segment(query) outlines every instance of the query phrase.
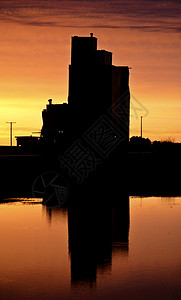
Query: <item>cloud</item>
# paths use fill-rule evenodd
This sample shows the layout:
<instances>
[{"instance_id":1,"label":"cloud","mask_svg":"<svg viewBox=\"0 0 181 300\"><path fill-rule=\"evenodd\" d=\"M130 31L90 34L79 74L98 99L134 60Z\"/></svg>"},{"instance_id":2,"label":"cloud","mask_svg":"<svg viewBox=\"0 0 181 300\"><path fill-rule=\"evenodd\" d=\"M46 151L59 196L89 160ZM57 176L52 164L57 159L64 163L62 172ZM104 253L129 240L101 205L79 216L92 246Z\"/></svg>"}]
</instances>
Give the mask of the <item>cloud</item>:
<instances>
[{"instance_id":1,"label":"cloud","mask_svg":"<svg viewBox=\"0 0 181 300\"><path fill-rule=\"evenodd\" d=\"M152 31L170 31L181 32L180 20L181 16L181 2L177 0L130 0L126 1L122 0L114 0L110 1L106 0L81 0L77 1L73 0L21 0L5 0L0 2L0 20L19 23L24 25L33 26L43 26L85 28L128 28L137 30Z\"/></svg>"}]
</instances>

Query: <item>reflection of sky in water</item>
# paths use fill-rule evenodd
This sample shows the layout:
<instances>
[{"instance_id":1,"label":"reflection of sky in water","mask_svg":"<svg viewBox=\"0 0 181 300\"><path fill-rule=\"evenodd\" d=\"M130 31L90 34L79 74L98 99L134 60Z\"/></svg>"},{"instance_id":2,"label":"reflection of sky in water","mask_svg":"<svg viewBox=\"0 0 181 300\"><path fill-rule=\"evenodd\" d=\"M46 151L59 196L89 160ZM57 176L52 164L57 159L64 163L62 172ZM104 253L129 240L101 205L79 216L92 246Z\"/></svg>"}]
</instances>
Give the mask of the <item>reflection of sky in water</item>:
<instances>
[{"instance_id":1,"label":"reflection of sky in water","mask_svg":"<svg viewBox=\"0 0 181 300\"><path fill-rule=\"evenodd\" d=\"M180 299L177 297L181 292L180 284L181 276L181 198L177 197L168 198L164 197L152 197L148 198L130 197L130 205L113 204L108 207L96 212L96 207L89 211L75 210L75 212L57 208L49 210L35 199L18 199L18 202L0 203L0 232L1 240L0 255L1 259L0 282L0 295L1 299L98 299L172 299Z\"/></svg>"}]
</instances>

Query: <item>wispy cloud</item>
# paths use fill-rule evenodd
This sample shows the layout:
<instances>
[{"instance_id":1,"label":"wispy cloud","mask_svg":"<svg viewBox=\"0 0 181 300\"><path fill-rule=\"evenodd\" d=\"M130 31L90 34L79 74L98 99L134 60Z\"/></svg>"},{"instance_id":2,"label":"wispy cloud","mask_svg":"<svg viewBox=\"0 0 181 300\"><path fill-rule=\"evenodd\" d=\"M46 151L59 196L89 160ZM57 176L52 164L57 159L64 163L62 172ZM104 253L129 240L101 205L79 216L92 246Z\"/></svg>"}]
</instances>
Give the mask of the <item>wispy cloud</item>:
<instances>
[{"instance_id":1,"label":"wispy cloud","mask_svg":"<svg viewBox=\"0 0 181 300\"><path fill-rule=\"evenodd\" d=\"M84 28L88 27L105 28L128 28L149 31L172 31L181 32L180 20L181 16L181 2L177 0L130 0L126 1L122 0L115 0L111 1L105 0L81 0L77 1L73 0L21 0L2 0L0 3L0 20L11 22L15 22L26 25L33 26L46 26L69 27L80 27Z\"/></svg>"}]
</instances>

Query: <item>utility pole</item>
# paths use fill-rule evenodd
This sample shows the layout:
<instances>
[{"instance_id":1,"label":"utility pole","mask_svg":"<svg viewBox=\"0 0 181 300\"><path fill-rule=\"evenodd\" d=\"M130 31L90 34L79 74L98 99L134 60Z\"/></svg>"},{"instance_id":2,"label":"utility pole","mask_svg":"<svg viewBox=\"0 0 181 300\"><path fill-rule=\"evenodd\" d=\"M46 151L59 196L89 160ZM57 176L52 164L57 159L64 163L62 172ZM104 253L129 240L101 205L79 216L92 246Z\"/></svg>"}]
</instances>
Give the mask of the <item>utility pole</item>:
<instances>
[{"instance_id":1,"label":"utility pole","mask_svg":"<svg viewBox=\"0 0 181 300\"><path fill-rule=\"evenodd\" d=\"M12 146L12 134L13 128L12 124L15 124L17 122L5 122L10 124L10 146Z\"/></svg>"},{"instance_id":2,"label":"utility pole","mask_svg":"<svg viewBox=\"0 0 181 300\"><path fill-rule=\"evenodd\" d=\"M142 137L142 120L143 116L141 116L141 139Z\"/></svg>"}]
</instances>

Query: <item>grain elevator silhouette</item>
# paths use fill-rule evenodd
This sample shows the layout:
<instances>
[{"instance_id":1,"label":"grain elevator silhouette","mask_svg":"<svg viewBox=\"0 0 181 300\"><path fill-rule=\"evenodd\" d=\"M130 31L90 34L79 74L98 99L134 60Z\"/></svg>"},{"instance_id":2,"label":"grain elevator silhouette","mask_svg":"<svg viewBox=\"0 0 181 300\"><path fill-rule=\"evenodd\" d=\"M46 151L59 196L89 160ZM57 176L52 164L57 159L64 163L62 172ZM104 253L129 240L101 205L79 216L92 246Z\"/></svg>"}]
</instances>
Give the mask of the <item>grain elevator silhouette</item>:
<instances>
[{"instance_id":1,"label":"grain elevator silhouette","mask_svg":"<svg viewBox=\"0 0 181 300\"><path fill-rule=\"evenodd\" d=\"M124 142L129 141L129 116L130 104L129 81L129 70L128 66L114 66L112 63L112 53L104 50L97 50L97 38L91 33L89 37L83 37L73 36L71 43L71 63L69 66L69 84L68 103L58 104L53 104L52 99L48 99L49 103L42 113L43 123L41 134L44 144L50 145L54 144L65 148L75 140L86 133L89 128L98 122L99 119L106 115L109 116L109 121L116 130L122 133ZM116 136L114 129L112 133Z\"/></svg>"}]
</instances>

